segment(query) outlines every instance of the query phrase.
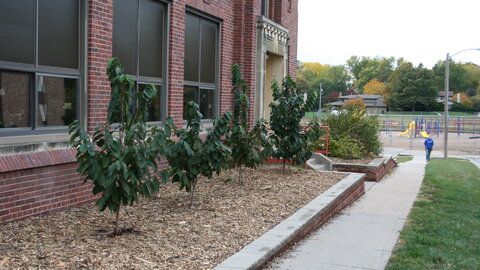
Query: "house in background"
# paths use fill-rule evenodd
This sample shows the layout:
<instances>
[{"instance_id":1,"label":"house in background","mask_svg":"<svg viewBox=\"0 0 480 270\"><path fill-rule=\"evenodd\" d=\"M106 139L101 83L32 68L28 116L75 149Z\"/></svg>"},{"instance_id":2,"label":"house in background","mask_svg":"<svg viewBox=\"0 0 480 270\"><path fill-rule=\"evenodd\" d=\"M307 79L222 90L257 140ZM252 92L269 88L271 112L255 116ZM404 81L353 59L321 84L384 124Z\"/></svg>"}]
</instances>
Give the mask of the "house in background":
<instances>
[{"instance_id":1,"label":"house in background","mask_svg":"<svg viewBox=\"0 0 480 270\"><path fill-rule=\"evenodd\" d=\"M356 98L361 98L365 104L366 106L366 113L369 114L382 114L387 112L387 106L384 102L384 100L383 96L379 95L348 95L344 96L339 96L338 98L339 100L335 102L329 103L327 104L332 106L338 110L342 107L345 101Z\"/></svg>"},{"instance_id":2,"label":"house in background","mask_svg":"<svg viewBox=\"0 0 480 270\"><path fill-rule=\"evenodd\" d=\"M160 92L149 112L149 124L159 124L171 115L177 124L183 124L183 105L189 101L196 101L200 106L205 126L211 125L212 119L222 113L233 109L234 96L231 92L231 66L238 62L250 90L249 95L251 105L250 120L269 116L269 104L272 99L270 86L273 79L281 80L286 74L295 77L297 49L298 0L48 0L18 0L14 1L0 1L0 223L74 207L95 200L88 185L82 185L83 180L76 172L75 151L68 147L67 125L78 119L90 132L106 119L111 86L105 73L108 60L113 56L119 57L126 71L135 81L134 92L142 91L147 83L153 83Z\"/></svg>"},{"instance_id":3,"label":"house in background","mask_svg":"<svg viewBox=\"0 0 480 270\"><path fill-rule=\"evenodd\" d=\"M439 95L437 99L436 100L438 103L443 104L445 103L445 91L439 91L438 93ZM453 95L454 95L453 91L448 91L448 108L450 109L454 102L453 101ZM460 103L460 101L457 102Z\"/></svg>"}]
</instances>

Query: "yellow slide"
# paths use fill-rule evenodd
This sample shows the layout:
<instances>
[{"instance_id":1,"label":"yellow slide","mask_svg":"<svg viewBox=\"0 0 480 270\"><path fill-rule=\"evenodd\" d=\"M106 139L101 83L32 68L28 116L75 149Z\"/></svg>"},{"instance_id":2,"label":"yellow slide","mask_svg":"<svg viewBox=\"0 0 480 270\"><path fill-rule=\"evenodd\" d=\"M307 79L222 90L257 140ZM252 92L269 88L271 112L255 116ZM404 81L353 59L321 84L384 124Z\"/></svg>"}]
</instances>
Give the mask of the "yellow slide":
<instances>
[{"instance_id":1,"label":"yellow slide","mask_svg":"<svg viewBox=\"0 0 480 270\"><path fill-rule=\"evenodd\" d=\"M414 130L415 126L415 121L412 121L409 125L408 129L406 130L405 131L405 132L398 134L398 136L402 136L407 135L409 134L410 130Z\"/></svg>"},{"instance_id":2,"label":"yellow slide","mask_svg":"<svg viewBox=\"0 0 480 270\"><path fill-rule=\"evenodd\" d=\"M430 137L427 133L426 131L420 131L421 136L424 138L429 138Z\"/></svg>"},{"instance_id":3,"label":"yellow slide","mask_svg":"<svg viewBox=\"0 0 480 270\"><path fill-rule=\"evenodd\" d=\"M400 136L408 135L409 131L409 129L408 129L406 130L404 130L406 131L397 135Z\"/></svg>"}]
</instances>

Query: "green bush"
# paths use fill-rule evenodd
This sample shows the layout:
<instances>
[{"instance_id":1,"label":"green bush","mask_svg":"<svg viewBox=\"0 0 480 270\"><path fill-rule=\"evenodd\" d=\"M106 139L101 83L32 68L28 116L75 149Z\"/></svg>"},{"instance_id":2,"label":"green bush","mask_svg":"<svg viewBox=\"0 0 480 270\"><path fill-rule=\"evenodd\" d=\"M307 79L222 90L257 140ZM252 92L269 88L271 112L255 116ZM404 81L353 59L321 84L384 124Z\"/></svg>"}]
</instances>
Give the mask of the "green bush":
<instances>
[{"instance_id":1,"label":"green bush","mask_svg":"<svg viewBox=\"0 0 480 270\"><path fill-rule=\"evenodd\" d=\"M357 140L347 137L335 137L330 140L329 144L330 152L329 150L331 156L347 159L359 159L363 157L365 150L362 146Z\"/></svg>"},{"instance_id":2,"label":"green bush","mask_svg":"<svg viewBox=\"0 0 480 270\"><path fill-rule=\"evenodd\" d=\"M352 108L348 110L345 110L338 115L331 115L324 119L323 124L330 127L330 143L329 150L332 156L343 158L359 158L371 155L377 155L381 153L382 147L379 137L379 131L380 127L378 117L366 115L364 110ZM350 150L341 150L346 147L353 147L352 144L358 145ZM343 143L348 146L341 145Z\"/></svg>"}]
</instances>

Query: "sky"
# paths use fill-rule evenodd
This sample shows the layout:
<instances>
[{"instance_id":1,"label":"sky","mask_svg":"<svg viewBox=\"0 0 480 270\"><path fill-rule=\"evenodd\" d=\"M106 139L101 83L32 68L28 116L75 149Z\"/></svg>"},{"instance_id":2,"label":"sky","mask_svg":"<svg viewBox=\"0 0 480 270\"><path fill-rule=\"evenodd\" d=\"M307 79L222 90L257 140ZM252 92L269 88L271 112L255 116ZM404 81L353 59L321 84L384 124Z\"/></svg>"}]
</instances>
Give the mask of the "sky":
<instances>
[{"instance_id":1,"label":"sky","mask_svg":"<svg viewBox=\"0 0 480 270\"><path fill-rule=\"evenodd\" d=\"M327 0L299 0L298 52L297 57L301 62L317 62L322 64L337 65L345 64L352 55L374 57L378 56L387 57L403 58L415 65L422 63L425 67L430 68L439 60L445 60L447 52L451 55L465 49L480 48L480 0ZM466 51L452 57L455 62L471 62L480 65L480 51Z\"/></svg>"}]
</instances>

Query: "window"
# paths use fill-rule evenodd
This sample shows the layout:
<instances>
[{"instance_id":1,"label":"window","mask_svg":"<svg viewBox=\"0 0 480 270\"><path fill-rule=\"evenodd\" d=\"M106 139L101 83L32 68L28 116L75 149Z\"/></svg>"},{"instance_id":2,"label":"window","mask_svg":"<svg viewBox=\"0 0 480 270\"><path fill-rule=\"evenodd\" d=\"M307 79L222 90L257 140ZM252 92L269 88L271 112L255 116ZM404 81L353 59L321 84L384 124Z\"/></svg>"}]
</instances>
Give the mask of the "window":
<instances>
[{"instance_id":1,"label":"window","mask_svg":"<svg viewBox=\"0 0 480 270\"><path fill-rule=\"evenodd\" d=\"M262 0L261 3L261 14L266 17L269 17L269 1L271 0Z\"/></svg>"},{"instance_id":2,"label":"window","mask_svg":"<svg viewBox=\"0 0 480 270\"><path fill-rule=\"evenodd\" d=\"M199 106L204 119L212 119L217 114L216 101L216 94L218 86L217 80L218 68L218 23L191 13L186 13L186 20L185 47L184 76L184 105L190 101L195 101Z\"/></svg>"},{"instance_id":3,"label":"window","mask_svg":"<svg viewBox=\"0 0 480 270\"><path fill-rule=\"evenodd\" d=\"M66 132L66 126L79 117L78 97L81 88L80 55L81 46L80 42L83 30L81 22L83 1L73 0L17 0L15 1L0 1L0 136L6 136L18 134L35 134L56 131Z\"/></svg>"},{"instance_id":4,"label":"window","mask_svg":"<svg viewBox=\"0 0 480 270\"><path fill-rule=\"evenodd\" d=\"M127 74L131 76L136 82L135 92L143 91L147 83L153 83L156 87L158 92L157 97L150 107L148 121L153 122L157 122L164 119L166 112L165 76L166 64L166 34L166 4L160 1L152 0L114 0L114 7L113 30L113 55L119 58Z\"/></svg>"}]
</instances>

